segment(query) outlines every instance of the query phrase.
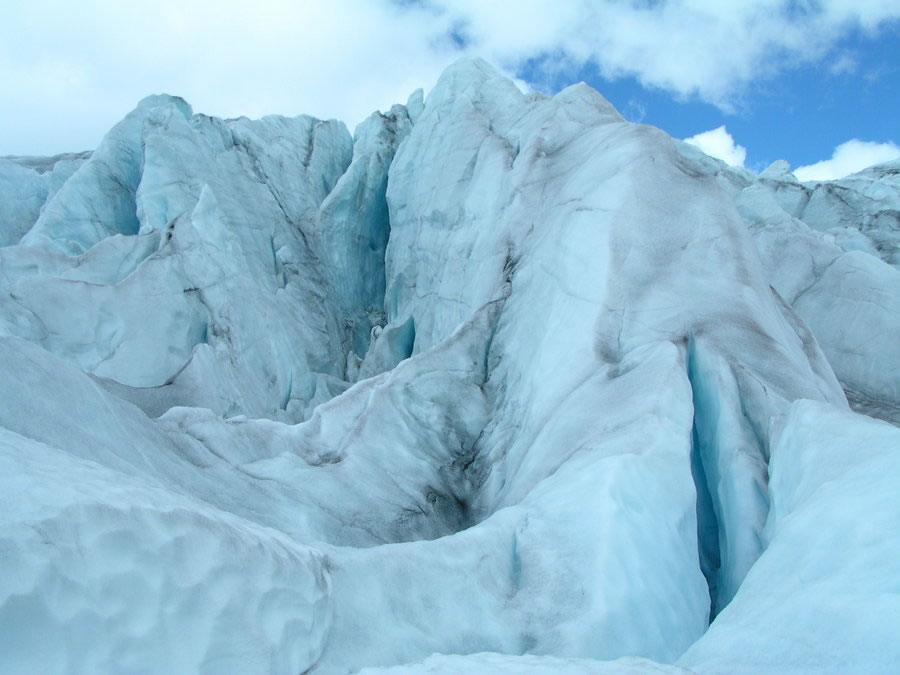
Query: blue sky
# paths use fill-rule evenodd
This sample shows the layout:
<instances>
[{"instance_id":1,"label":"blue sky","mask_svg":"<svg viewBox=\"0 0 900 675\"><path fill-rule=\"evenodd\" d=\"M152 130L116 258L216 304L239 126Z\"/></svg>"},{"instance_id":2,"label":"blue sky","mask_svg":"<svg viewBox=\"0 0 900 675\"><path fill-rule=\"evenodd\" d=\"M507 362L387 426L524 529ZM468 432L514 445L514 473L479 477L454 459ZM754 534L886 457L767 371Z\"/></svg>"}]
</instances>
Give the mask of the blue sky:
<instances>
[{"instance_id":1,"label":"blue sky","mask_svg":"<svg viewBox=\"0 0 900 675\"><path fill-rule=\"evenodd\" d=\"M550 93L582 79L598 89L629 119L657 125L678 138L695 137L704 150L757 171L781 157L815 177L832 177L900 153L900 1L884 0L519 0L515 3L460 0L221 0L213 4L202 0L33 0L0 3L0 86L7 96L0 108L0 154L50 154L90 148L146 94L164 92L184 96L198 112L228 117L302 113L342 119L352 128L370 112L404 100L415 87L431 88L445 66L461 56L482 56L527 87Z\"/></svg>"},{"instance_id":2,"label":"blue sky","mask_svg":"<svg viewBox=\"0 0 900 675\"><path fill-rule=\"evenodd\" d=\"M854 29L832 47L832 53L821 60L787 67L775 75L752 82L733 105L725 109L695 96L686 96L656 87L645 87L633 75L610 80L603 77L596 65L590 64L558 74L549 81L542 77L541 57L527 60L516 74L523 80L536 82L539 89L551 93L581 79L605 95L627 119L660 127L676 138L686 138L724 125L735 141L747 149L746 167L758 172L777 159L787 158L793 166L809 165L829 157L837 146L853 138L884 144L893 142L900 145L900 20L887 23L876 34L868 35Z\"/></svg>"}]
</instances>

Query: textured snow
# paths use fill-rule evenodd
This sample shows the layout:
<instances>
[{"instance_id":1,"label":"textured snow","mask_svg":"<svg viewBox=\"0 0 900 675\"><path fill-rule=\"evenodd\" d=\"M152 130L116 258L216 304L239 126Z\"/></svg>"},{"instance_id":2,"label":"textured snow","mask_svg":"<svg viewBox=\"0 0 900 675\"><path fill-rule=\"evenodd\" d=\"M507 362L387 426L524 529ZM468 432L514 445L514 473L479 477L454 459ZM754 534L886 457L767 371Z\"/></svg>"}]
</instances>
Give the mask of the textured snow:
<instances>
[{"instance_id":1,"label":"textured snow","mask_svg":"<svg viewBox=\"0 0 900 675\"><path fill-rule=\"evenodd\" d=\"M0 595L0 650L8 672L145 672L246 671L301 672L316 661L329 622L328 577L321 555L275 532L83 459L0 429L0 484L5 498L0 530L4 577Z\"/></svg>"},{"instance_id":2,"label":"textured snow","mask_svg":"<svg viewBox=\"0 0 900 675\"><path fill-rule=\"evenodd\" d=\"M13 672L592 672L890 671L898 668L897 485L900 430L849 409L900 422L896 166L881 165L833 183L800 184L782 161L758 175L722 163L652 127L627 123L601 95L582 84L550 97L524 93L482 61L466 59L448 69L431 92L363 121L352 136L342 123L305 117L222 120L198 114L175 96L147 97L89 155L0 159L0 375L4 384L0 414L0 651Z\"/></svg>"}]
</instances>

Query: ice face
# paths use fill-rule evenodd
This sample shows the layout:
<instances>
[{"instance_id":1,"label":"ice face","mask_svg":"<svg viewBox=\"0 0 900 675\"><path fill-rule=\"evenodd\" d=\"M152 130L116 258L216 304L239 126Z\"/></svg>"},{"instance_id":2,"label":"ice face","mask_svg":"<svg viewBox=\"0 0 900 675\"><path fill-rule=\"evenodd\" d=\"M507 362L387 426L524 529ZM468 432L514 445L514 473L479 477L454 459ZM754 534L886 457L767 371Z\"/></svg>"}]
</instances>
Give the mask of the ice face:
<instances>
[{"instance_id":1,"label":"ice face","mask_svg":"<svg viewBox=\"0 0 900 675\"><path fill-rule=\"evenodd\" d=\"M897 178L889 164L831 184L801 185L783 162L757 176L721 163L651 127L629 124L595 90L577 84L551 98L523 93L483 61L467 60L449 68L431 92L364 121L351 136L342 123L305 117L221 120L194 113L181 98L151 96L111 131L90 157L0 160L5 223L0 259L1 499L0 646L16 669L46 672L151 670L346 673L367 667L399 672L665 672L820 668L885 670L899 658L888 622L860 615L867 606L888 617L900 613L890 561L896 559L893 457L900 452L896 428L849 412L845 390L856 408L889 418L900 404L895 375L897 272L887 251ZM848 604L865 635L839 631ZM872 527L857 534L852 525L860 513L874 513ZM810 587L797 588L797 562Z\"/></svg>"}]
</instances>

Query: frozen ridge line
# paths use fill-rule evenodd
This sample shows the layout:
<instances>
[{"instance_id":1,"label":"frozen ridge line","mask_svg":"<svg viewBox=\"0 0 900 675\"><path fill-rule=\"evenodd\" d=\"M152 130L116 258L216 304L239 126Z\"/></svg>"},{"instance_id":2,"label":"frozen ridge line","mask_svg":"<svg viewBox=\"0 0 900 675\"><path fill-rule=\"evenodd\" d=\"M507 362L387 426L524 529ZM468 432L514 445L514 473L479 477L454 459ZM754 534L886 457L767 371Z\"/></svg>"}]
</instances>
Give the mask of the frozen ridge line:
<instances>
[{"instance_id":1,"label":"frozen ridge line","mask_svg":"<svg viewBox=\"0 0 900 675\"><path fill-rule=\"evenodd\" d=\"M900 287L897 266L898 165L886 163L837 182L802 184L779 162L759 176L723 164L651 127L627 123L602 96L582 83L551 97L523 93L481 60L451 65L430 93L371 116L351 134L342 123L305 117L222 120L201 115L175 96L147 97L89 153L51 158L0 158L0 582L0 663L11 672L546 673L892 672L900 669L900 502L900 430L867 414L900 423Z\"/></svg>"}]
</instances>

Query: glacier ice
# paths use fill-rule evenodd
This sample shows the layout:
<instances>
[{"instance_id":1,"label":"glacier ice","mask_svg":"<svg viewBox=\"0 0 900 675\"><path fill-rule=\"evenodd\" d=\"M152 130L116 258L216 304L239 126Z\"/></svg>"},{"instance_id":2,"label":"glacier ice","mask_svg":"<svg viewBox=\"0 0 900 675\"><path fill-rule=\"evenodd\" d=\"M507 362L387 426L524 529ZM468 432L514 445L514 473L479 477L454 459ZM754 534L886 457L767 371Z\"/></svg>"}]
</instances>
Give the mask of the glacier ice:
<instances>
[{"instance_id":1,"label":"glacier ice","mask_svg":"<svg viewBox=\"0 0 900 675\"><path fill-rule=\"evenodd\" d=\"M0 655L16 672L618 672L891 671L900 666L897 486L900 430L872 416L900 424L900 292L896 231L900 174L891 162L835 182L800 183L782 161L758 175L720 162L652 127L627 123L602 96L582 83L551 97L524 93L480 59L451 65L431 91L364 120L352 135L341 122L302 117L222 120L195 113L183 99L147 97L92 152L52 158L0 158L0 483Z\"/></svg>"}]
</instances>

